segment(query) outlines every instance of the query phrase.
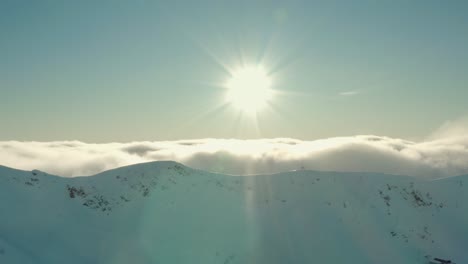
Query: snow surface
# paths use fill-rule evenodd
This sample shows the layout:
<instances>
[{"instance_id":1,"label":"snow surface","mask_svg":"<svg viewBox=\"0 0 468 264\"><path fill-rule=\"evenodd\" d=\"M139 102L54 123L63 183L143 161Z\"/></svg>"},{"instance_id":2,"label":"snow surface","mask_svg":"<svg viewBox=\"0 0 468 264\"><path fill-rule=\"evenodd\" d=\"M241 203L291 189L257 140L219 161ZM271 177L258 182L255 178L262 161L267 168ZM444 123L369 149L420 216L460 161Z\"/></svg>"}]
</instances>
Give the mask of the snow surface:
<instances>
[{"instance_id":1,"label":"snow surface","mask_svg":"<svg viewBox=\"0 0 468 264\"><path fill-rule=\"evenodd\" d=\"M411 177L366 173L348 173L297 171L272 175L240 176L216 174L192 169L174 162L152 162L119 168L88 177L64 178L37 171L22 171L0 166L0 263L16 264L39 263L51 264L56 263L191 263L209 264L260 263L428 263L432 257L448 258L458 263L468 263L468 210L467 175L431 181Z\"/></svg>"}]
</instances>

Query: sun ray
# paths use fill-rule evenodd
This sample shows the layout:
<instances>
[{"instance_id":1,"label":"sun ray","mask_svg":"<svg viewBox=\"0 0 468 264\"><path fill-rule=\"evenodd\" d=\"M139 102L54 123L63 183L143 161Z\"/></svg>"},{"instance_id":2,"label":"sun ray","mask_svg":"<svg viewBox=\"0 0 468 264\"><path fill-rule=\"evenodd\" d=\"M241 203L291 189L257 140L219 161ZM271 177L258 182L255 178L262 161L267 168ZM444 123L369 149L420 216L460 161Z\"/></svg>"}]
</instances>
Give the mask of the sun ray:
<instances>
[{"instance_id":1,"label":"sun ray","mask_svg":"<svg viewBox=\"0 0 468 264\"><path fill-rule=\"evenodd\" d=\"M217 55L207 47L209 46L204 44L203 43L199 38L192 37L193 40L200 49L220 67L228 74L232 74L232 73L234 70L230 65L226 63Z\"/></svg>"},{"instance_id":2,"label":"sun ray","mask_svg":"<svg viewBox=\"0 0 468 264\"><path fill-rule=\"evenodd\" d=\"M228 103L227 102L223 102L215 106L210 108L205 111L195 115L190 119L180 125L179 129L187 129L195 125L204 119L210 116L217 114L221 112L228 107Z\"/></svg>"}]
</instances>

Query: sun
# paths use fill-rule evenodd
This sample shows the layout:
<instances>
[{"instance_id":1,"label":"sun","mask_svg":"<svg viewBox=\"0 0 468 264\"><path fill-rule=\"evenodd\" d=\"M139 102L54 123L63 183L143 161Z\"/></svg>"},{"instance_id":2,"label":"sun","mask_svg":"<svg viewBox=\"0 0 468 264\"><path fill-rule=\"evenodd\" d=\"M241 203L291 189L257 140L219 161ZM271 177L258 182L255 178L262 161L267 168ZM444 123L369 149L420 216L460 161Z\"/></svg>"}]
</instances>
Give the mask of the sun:
<instances>
[{"instance_id":1,"label":"sun","mask_svg":"<svg viewBox=\"0 0 468 264\"><path fill-rule=\"evenodd\" d=\"M266 106L272 98L274 94L271 88L272 81L265 70L260 66L247 66L232 72L230 78L226 84L227 91L226 98L227 102L231 104L235 107L244 112L251 113L255 113Z\"/></svg>"}]
</instances>

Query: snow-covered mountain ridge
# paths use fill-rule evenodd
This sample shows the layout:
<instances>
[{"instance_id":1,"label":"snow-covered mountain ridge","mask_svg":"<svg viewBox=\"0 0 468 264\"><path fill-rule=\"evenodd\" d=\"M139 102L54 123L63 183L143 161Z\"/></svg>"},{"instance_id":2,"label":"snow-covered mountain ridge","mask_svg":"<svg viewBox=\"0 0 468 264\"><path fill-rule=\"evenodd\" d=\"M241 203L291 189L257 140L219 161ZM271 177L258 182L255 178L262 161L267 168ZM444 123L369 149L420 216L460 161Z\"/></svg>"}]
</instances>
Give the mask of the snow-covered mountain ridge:
<instances>
[{"instance_id":1,"label":"snow-covered mountain ridge","mask_svg":"<svg viewBox=\"0 0 468 264\"><path fill-rule=\"evenodd\" d=\"M468 257L465 252L468 241L467 175L431 181L411 177L366 173L349 173L298 171L270 175L246 176L231 176L195 170L173 161L138 164L111 170L89 177L64 178L37 171L22 171L0 166L0 263L279 263L428 263L428 257L450 258L458 263L468 263Z\"/></svg>"}]
</instances>

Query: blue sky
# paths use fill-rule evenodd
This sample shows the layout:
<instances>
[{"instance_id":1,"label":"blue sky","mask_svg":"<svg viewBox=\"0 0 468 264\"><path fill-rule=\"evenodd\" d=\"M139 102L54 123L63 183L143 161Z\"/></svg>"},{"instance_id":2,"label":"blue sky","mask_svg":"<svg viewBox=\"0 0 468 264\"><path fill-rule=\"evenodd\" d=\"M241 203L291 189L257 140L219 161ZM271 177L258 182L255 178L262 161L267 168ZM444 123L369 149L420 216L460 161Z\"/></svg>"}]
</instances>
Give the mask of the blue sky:
<instances>
[{"instance_id":1,"label":"blue sky","mask_svg":"<svg viewBox=\"0 0 468 264\"><path fill-rule=\"evenodd\" d=\"M468 52L468 5L464 1L260 1L0 1L0 140L78 140L94 142L204 138L261 138L283 137L311 139L360 134L371 134L414 139L424 137L444 122L467 114ZM258 113L256 118L244 115L229 105L222 106L226 90L220 85L229 78L229 73L221 66L236 67L242 64L261 64L270 71L274 89L280 92L271 102L271 106Z\"/></svg>"}]
</instances>

